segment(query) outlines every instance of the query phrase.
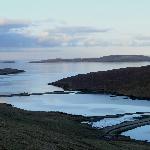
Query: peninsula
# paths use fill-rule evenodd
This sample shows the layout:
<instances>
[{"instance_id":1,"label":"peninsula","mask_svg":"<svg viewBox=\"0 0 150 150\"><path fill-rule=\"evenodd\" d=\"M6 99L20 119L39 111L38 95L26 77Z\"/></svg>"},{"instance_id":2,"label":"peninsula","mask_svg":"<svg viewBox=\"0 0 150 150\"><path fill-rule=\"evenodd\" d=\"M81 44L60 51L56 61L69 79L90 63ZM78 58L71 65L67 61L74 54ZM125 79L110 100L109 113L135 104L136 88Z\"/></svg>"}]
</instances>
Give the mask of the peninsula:
<instances>
[{"instance_id":1,"label":"peninsula","mask_svg":"<svg viewBox=\"0 0 150 150\"><path fill-rule=\"evenodd\" d=\"M132 67L117 69L106 71L93 72L86 74L80 74L76 76L65 78L55 82L49 83L49 85L52 85L60 87L64 89L65 90L70 90L81 91L87 93L93 92L100 93L108 93L117 95L121 95L128 96L133 99L137 98L140 99L150 99L150 66L145 66L141 67Z\"/></svg>"}]
</instances>

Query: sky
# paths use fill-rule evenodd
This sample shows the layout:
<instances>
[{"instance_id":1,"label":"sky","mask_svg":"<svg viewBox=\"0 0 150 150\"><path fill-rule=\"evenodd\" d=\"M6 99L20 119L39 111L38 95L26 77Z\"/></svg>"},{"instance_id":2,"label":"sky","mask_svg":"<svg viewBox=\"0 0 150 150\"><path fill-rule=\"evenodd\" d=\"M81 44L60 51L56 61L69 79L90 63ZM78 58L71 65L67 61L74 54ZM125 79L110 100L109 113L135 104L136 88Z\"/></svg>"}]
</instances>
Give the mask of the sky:
<instances>
[{"instance_id":1,"label":"sky","mask_svg":"<svg viewBox=\"0 0 150 150\"><path fill-rule=\"evenodd\" d=\"M150 29L149 31L150 23L150 0L12 0L14 1L6 0L0 0L0 59L10 58L14 59L18 58L23 59L55 58L58 57L94 57L115 54L137 54L150 55Z\"/></svg>"}]
</instances>

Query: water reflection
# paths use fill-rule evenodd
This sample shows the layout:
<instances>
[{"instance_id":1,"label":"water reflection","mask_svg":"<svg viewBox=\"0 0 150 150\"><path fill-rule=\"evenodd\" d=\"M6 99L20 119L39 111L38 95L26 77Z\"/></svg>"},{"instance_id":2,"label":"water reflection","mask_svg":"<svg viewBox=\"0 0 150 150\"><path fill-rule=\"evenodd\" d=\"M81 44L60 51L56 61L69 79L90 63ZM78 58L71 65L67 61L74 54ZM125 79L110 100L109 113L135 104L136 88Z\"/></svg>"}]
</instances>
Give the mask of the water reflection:
<instances>
[{"instance_id":1,"label":"water reflection","mask_svg":"<svg viewBox=\"0 0 150 150\"><path fill-rule=\"evenodd\" d=\"M4 76L0 76L0 94L6 94L27 92L31 93L34 92L38 93L39 92L45 92L59 90L63 90L60 88L52 86L48 86L48 83L58 80L62 78L78 74L91 72L108 70L113 69L128 67L150 65L150 62L132 63L62 63L40 64L31 64L24 62L18 62L16 63L6 64L0 63L1 68L6 68L10 67L11 68L23 69L27 72L21 74ZM38 111L38 110L43 111L61 111L69 113L87 115L101 115L121 113L130 112L145 111L149 111L150 102L144 101L138 101L125 100L120 97L115 97L113 98L107 95L76 95L71 94L67 95L49 95L39 96L21 97L17 97L9 98L1 100L1 102L6 102L14 105L17 107L29 110Z\"/></svg>"},{"instance_id":2,"label":"water reflection","mask_svg":"<svg viewBox=\"0 0 150 150\"><path fill-rule=\"evenodd\" d=\"M80 94L70 95L72 94L64 95L60 95L54 94L56 95L45 95L39 96L21 97L17 97L7 98L7 103L9 103L19 108L35 111L57 111L80 115L95 116L108 115L115 114L119 114L141 112L149 112L150 104L150 102L142 100L143 101L136 100L132 100L128 99L128 100L123 99L123 97L113 97L113 98L108 95L97 95L83 94L85 95Z\"/></svg>"}]
</instances>

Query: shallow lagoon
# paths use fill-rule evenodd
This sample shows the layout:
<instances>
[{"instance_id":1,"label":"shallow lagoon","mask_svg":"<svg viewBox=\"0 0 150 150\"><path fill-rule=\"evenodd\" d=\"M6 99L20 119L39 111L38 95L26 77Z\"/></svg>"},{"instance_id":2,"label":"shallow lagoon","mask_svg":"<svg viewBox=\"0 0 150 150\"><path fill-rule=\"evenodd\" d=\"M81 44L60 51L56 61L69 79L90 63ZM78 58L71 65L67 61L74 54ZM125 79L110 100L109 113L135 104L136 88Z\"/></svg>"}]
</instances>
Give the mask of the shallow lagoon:
<instances>
[{"instance_id":1,"label":"shallow lagoon","mask_svg":"<svg viewBox=\"0 0 150 150\"><path fill-rule=\"evenodd\" d=\"M133 139L139 140L146 141L150 142L150 125L146 125L141 127L140 127L127 131L122 133L122 135L127 136L128 136L132 139Z\"/></svg>"},{"instance_id":2,"label":"shallow lagoon","mask_svg":"<svg viewBox=\"0 0 150 150\"><path fill-rule=\"evenodd\" d=\"M150 104L150 102L142 100L142 101L137 100L123 99L125 97L111 97L108 95L101 95L83 94L85 95L79 94L63 94L65 95L59 94L53 94L51 95L32 96L28 97L20 97L2 98L0 99L2 103L3 102L8 103L13 105L16 107L28 110L37 111L56 111L65 112L71 114L83 115L90 116L100 116L116 114L132 113L139 112L149 112Z\"/></svg>"},{"instance_id":3,"label":"shallow lagoon","mask_svg":"<svg viewBox=\"0 0 150 150\"><path fill-rule=\"evenodd\" d=\"M140 114L131 114L129 115L125 115L120 117L116 117L110 118L112 117L108 118L105 118L98 121L92 122L87 121L89 122L83 122L81 123L86 123L90 125L94 128L99 128L97 129L108 127L115 125L117 125L123 122L128 121L134 121L140 118L141 117L143 116Z\"/></svg>"}]
</instances>

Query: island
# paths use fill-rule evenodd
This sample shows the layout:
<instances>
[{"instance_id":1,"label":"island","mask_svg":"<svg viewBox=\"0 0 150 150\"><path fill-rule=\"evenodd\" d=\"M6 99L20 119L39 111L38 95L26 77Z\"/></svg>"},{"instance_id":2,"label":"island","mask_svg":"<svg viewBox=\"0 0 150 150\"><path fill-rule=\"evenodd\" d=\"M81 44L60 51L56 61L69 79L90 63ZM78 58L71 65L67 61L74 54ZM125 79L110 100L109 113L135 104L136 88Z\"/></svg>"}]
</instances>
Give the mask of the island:
<instances>
[{"instance_id":1,"label":"island","mask_svg":"<svg viewBox=\"0 0 150 150\"><path fill-rule=\"evenodd\" d=\"M4 75L15 74L26 72L23 70L21 70L9 68L3 68L5 69L0 69L0 75Z\"/></svg>"},{"instance_id":2,"label":"island","mask_svg":"<svg viewBox=\"0 0 150 150\"><path fill-rule=\"evenodd\" d=\"M79 58L67 59L59 58L51 59L36 61L32 61L28 63L60 63L64 62L69 63L74 62L72 63L79 62L144 62L148 61L148 62L150 61L150 57L149 56L139 55L112 55L108 56L104 56L99 58Z\"/></svg>"},{"instance_id":3,"label":"island","mask_svg":"<svg viewBox=\"0 0 150 150\"><path fill-rule=\"evenodd\" d=\"M74 76L66 78L60 80L55 82L49 83L49 85L57 86L62 88L65 90L76 91L80 91L83 93L104 93L118 95L122 95L127 96L133 99L145 99L150 100L150 66L144 66L140 67L130 67L126 68L116 69L105 71L93 72L86 74L81 74Z\"/></svg>"},{"instance_id":4,"label":"island","mask_svg":"<svg viewBox=\"0 0 150 150\"><path fill-rule=\"evenodd\" d=\"M0 61L0 63L15 63L15 61L11 60L7 60L3 61Z\"/></svg>"}]
</instances>

